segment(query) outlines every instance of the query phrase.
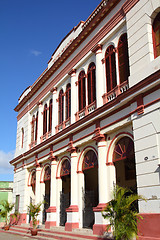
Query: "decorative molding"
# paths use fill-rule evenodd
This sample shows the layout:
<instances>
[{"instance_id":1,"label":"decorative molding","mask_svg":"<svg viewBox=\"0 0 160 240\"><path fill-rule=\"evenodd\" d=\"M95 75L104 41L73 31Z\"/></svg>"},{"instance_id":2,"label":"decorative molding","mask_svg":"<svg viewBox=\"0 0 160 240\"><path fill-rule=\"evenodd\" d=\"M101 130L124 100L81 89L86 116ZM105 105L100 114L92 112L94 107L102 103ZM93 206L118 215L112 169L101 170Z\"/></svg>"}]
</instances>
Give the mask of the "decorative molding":
<instances>
[{"instance_id":1,"label":"decorative molding","mask_svg":"<svg viewBox=\"0 0 160 240\"><path fill-rule=\"evenodd\" d=\"M96 141L97 142L105 141L106 139L104 134L101 134L100 129L100 127L97 127L94 132L94 135L92 139Z\"/></svg>"},{"instance_id":2,"label":"decorative molding","mask_svg":"<svg viewBox=\"0 0 160 240\"><path fill-rule=\"evenodd\" d=\"M73 141L71 140L68 145L68 147L67 151L71 153L71 154L76 152L76 149L73 145Z\"/></svg>"},{"instance_id":3,"label":"decorative molding","mask_svg":"<svg viewBox=\"0 0 160 240\"><path fill-rule=\"evenodd\" d=\"M101 53L102 53L102 45L98 44L93 48L92 47L91 51L96 54Z\"/></svg>"},{"instance_id":4,"label":"decorative molding","mask_svg":"<svg viewBox=\"0 0 160 240\"><path fill-rule=\"evenodd\" d=\"M76 75L76 69L72 69L68 74L69 75L72 77Z\"/></svg>"}]
</instances>

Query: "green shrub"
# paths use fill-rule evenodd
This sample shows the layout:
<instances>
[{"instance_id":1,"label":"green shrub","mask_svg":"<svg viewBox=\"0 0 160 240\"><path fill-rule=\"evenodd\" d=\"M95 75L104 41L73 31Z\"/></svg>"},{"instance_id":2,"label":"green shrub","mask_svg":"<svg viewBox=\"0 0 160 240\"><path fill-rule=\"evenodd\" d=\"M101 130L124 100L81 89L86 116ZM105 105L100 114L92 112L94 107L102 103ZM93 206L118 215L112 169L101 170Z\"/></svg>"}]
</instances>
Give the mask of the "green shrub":
<instances>
[{"instance_id":1,"label":"green shrub","mask_svg":"<svg viewBox=\"0 0 160 240\"><path fill-rule=\"evenodd\" d=\"M110 224L107 227L107 231L112 228L114 239L119 240L128 240L135 236L139 235L138 234L137 222L138 222L141 217L142 220L142 218L139 214L137 208L136 210L135 204L137 200L141 199L145 200L143 197L137 194L132 193L132 191L126 188L115 186L113 192L113 196L112 200L107 203L103 213L102 214L105 219L109 219Z\"/></svg>"}]
</instances>

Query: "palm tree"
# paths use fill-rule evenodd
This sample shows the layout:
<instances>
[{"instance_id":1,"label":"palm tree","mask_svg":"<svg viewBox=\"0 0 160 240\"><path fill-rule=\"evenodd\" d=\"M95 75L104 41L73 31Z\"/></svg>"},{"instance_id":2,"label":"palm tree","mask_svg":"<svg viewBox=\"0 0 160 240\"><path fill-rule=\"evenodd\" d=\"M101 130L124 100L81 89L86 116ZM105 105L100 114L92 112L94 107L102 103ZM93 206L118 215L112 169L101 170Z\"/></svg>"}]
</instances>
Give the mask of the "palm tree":
<instances>
[{"instance_id":1,"label":"palm tree","mask_svg":"<svg viewBox=\"0 0 160 240\"><path fill-rule=\"evenodd\" d=\"M34 230L37 226L37 218L41 210L41 205L45 202L41 202L43 203L35 204L30 203L30 205L28 207L28 214L32 217L33 225Z\"/></svg>"},{"instance_id":2,"label":"palm tree","mask_svg":"<svg viewBox=\"0 0 160 240\"><path fill-rule=\"evenodd\" d=\"M137 220L138 222L140 218L142 218L139 214L137 208L136 210L135 204L137 200L141 199L146 200L141 196L137 194L133 194L132 191L126 188L115 186L113 192L113 196L112 200L108 202L104 211L102 214L105 219L109 219L110 224L107 227L107 231L112 228L114 239L117 240L128 240L132 238L133 237L138 235Z\"/></svg>"},{"instance_id":3,"label":"palm tree","mask_svg":"<svg viewBox=\"0 0 160 240\"><path fill-rule=\"evenodd\" d=\"M0 203L1 207L0 216L5 219L5 225L9 225L10 221L10 213L12 210L14 206L15 205L10 203L6 200L2 200Z\"/></svg>"}]
</instances>

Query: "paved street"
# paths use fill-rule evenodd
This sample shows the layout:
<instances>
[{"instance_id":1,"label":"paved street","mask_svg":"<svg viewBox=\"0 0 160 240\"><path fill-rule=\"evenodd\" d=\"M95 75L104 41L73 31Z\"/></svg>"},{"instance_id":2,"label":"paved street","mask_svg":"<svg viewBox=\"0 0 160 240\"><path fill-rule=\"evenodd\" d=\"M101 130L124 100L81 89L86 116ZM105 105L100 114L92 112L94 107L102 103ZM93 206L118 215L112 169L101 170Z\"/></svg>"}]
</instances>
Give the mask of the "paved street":
<instances>
[{"instance_id":1,"label":"paved street","mask_svg":"<svg viewBox=\"0 0 160 240\"><path fill-rule=\"evenodd\" d=\"M0 240L24 240L22 239L26 240L24 239L28 240L32 239L33 240L33 238L26 237L24 236L20 236L15 234L11 234L6 232L0 232Z\"/></svg>"}]
</instances>

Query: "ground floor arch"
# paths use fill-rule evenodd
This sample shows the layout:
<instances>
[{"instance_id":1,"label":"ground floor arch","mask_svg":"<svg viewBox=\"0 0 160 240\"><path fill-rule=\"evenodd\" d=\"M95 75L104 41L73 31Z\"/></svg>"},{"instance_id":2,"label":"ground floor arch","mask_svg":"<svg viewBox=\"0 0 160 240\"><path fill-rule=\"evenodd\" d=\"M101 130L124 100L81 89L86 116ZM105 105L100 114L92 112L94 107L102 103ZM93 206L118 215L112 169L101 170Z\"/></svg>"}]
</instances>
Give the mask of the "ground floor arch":
<instances>
[{"instance_id":1,"label":"ground floor arch","mask_svg":"<svg viewBox=\"0 0 160 240\"><path fill-rule=\"evenodd\" d=\"M71 170L70 161L67 159L65 159L62 163L60 172L60 176L62 183L62 190L60 192L60 226L65 226L65 224L67 220L67 215L66 210L70 205L70 200L71 182L70 172Z\"/></svg>"},{"instance_id":2,"label":"ground floor arch","mask_svg":"<svg viewBox=\"0 0 160 240\"><path fill-rule=\"evenodd\" d=\"M50 166L47 166L45 169L44 174L44 178L45 190L43 198L45 202L44 203L43 215L42 222L44 224L46 220L47 216L46 210L50 207L50 199L51 183L51 171Z\"/></svg>"},{"instance_id":3,"label":"ground floor arch","mask_svg":"<svg viewBox=\"0 0 160 240\"><path fill-rule=\"evenodd\" d=\"M137 188L136 173L135 156L134 147L134 143L132 139L128 136L124 136L118 140L115 145L113 153L113 162L115 167L116 175L116 184L120 186L129 188L135 193L137 193Z\"/></svg>"},{"instance_id":4,"label":"ground floor arch","mask_svg":"<svg viewBox=\"0 0 160 240\"><path fill-rule=\"evenodd\" d=\"M95 220L94 217L93 207L95 207L97 206L99 201L98 194L98 161L96 153L92 150L90 150L85 153L82 166L82 170L84 175L84 181L83 200L83 227L86 228L92 228Z\"/></svg>"}]
</instances>

